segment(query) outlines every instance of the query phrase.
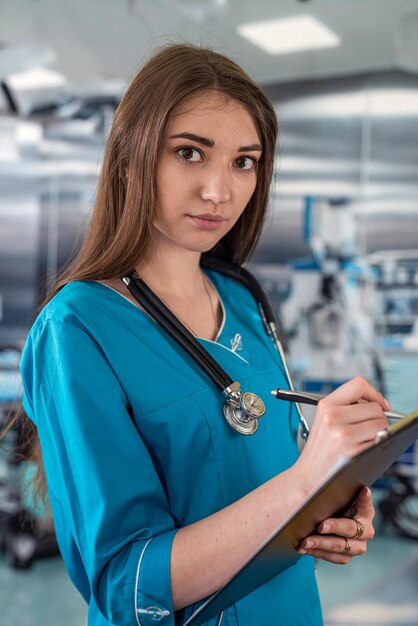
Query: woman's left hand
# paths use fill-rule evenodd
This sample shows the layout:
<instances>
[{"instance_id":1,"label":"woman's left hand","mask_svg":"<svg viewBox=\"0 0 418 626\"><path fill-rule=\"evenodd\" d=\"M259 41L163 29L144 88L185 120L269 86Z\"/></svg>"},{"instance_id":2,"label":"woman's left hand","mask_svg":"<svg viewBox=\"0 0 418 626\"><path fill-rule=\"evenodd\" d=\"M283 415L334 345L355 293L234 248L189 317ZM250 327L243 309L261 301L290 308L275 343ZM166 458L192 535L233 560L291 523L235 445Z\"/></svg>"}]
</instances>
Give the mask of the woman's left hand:
<instances>
[{"instance_id":1,"label":"woman's left hand","mask_svg":"<svg viewBox=\"0 0 418 626\"><path fill-rule=\"evenodd\" d=\"M317 558L338 564L347 564L352 557L364 554L367 549L367 542L374 537L373 519L375 514L375 510L372 501L370 488L364 487L360 492L355 502L343 518L330 518L323 521L318 527L319 534L306 537L301 543L298 550L298 554L308 554Z\"/></svg>"}]
</instances>

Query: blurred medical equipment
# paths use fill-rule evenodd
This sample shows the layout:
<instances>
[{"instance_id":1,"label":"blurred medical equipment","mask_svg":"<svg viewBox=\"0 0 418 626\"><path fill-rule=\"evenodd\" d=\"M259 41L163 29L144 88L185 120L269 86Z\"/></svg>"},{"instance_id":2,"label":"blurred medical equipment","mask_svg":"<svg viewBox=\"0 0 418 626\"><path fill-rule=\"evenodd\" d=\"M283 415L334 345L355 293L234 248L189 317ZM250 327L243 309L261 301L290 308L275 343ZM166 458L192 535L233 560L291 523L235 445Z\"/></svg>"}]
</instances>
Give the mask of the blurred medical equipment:
<instances>
[{"instance_id":1,"label":"blurred medical equipment","mask_svg":"<svg viewBox=\"0 0 418 626\"><path fill-rule=\"evenodd\" d=\"M376 323L376 333L383 355L383 370L387 383L388 399L407 410L418 407L418 254L417 250L392 250L371 255L369 260L377 275L377 286L380 299L380 308ZM382 524L393 529L402 536L418 540L418 448L416 444L404 453L387 474L384 495L378 504L382 519Z\"/></svg>"},{"instance_id":2,"label":"blurred medical equipment","mask_svg":"<svg viewBox=\"0 0 418 626\"><path fill-rule=\"evenodd\" d=\"M10 566L19 569L28 569L35 559L58 554L58 549L51 523L45 516L41 506L34 503L30 487L34 466L23 459L28 452L22 431L20 421L8 433L0 449L0 545ZM19 372L20 349L14 346L0 348L0 431L4 427L11 415L17 411L21 400L21 384Z\"/></svg>"},{"instance_id":3,"label":"blurred medical equipment","mask_svg":"<svg viewBox=\"0 0 418 626\"><path fill-rule=\"evenodd\" d=\"M326 395L340 384L361 373L383 391L380 357L374 341L375 276L368 265L360 255L361 245L358 235L359 224L349 201L343 198L310 197L305 197L305 209L301 235L311 250L311 257L297 260L289 264L287 276L282 272L279 279L275 281L272 266L265 268L259 264L251 267L267 291L270 298L278 307L288 340L288 353L295 385L302 390Z\"/></svg>"},{"instance_id":4,"label":"blurred medical equipment","mask_svg":"<svg viewBox=\"0 0 418 626\"><path fill-rule=\"evenodd\" d=\"M389 481L385 495L378 503L378 507L381 514L382 526L390 525L397 533L404 537L412 539L418 539L418 490L417 486L418 476L418 471L417 466L413 464L408 465L397 462L393 465L387 473ZM408 453L413 454L413 447Z\"/></svg>"},{"instance_id":5,"label":"blurred medical equipment","mask_svg":"<svg viewBox=\"0 0 418 626\"><path fill-rule=\"evenodd\" d=\"M361 226L350 203L342 200L329 202L324 198L307 197L305 201L305 217L302 234L312 250L312 257L294 262L287 271L261 265L253 267L256 274L280 312L288 337L289 362L295 384L303 393L326 394L348 379L360 373L373 382L392 404L407 414L418 407L418 253L414 250L386 251L369 255L363 255ZM418 522L418 449L413 445L378 483L385 491L381 504L385 519L398 531L412 537L414 524ZM310 424L315 412L303 409Z\"/></svg>"}]
</instances>

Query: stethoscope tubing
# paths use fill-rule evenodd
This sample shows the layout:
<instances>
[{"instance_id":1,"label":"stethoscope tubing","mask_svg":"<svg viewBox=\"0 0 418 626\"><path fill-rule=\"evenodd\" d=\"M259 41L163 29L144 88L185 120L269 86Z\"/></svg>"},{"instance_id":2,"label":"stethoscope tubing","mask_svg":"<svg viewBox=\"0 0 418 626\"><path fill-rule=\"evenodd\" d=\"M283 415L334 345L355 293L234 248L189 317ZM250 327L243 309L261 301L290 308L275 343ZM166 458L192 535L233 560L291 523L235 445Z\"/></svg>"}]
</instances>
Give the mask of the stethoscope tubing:
<instances>
[{"instance_id":1,"label":"stethoscope tubing","mask_svg":"<svg viewBox=\"0 0 418 626\"><path fill-rule=\"evenodd\" d=\"M141 278L131 272L122 278L128 289L133 296L150 316L163 328L196 363L222 393L231 398L231 386L236 385L233 380L201 344L198 340L171 311L164 303ZM253 275L244 268L238 265L226 262L218 258L205 256L202 259L202 266L216 271L244 285L253 296L258 306L263 324L268 335L272 340L281 358L285 374L289 387L293 389L291 378L282 345L278 337L275 316L266 295L258 282ZM303 432L303 438L307 437L309 433L309 427L298 404L296 405Z\"/></svg>"},{"instance_id":2,"label":"stethoscope tubing","mask_svg":"<svg viewBox=\"0 0 418 626\"><path fill-rule=\"evenodd\" d=\"M233 383L233 380L215 360L203 347L195 337L185 327L142 279L132 273L128 274L129 283L125 282L130 292L141 304L149 315L158 322L161 327L172 337L175 329L175 339L180 346L192 357L199 366L209 377L219 390L223 391Z\"/></svg>"},{"instance_id":3,"label":"stethoscope tubing","mask_svg":"<svg viewBox=\"0 0 418 626\"><path fill-rule=\"evenodd\" d=\"M246 269L238 265L225 262L215 257L205 256L202 259L202 265L208 268L219 272L237 281L246 286L255 299L257 303L264 326L268 335L273 341L280 356L284 370L285 376L290 389L293 390L292 378L288 367L285 353L282 343L279 339L277 331L279 327L277 323L273 310L267 297L257 279ZM299 403L295 404L302 430L302 436L305 440L308 437L310 429Z\"/></svg>"}]
</instances>

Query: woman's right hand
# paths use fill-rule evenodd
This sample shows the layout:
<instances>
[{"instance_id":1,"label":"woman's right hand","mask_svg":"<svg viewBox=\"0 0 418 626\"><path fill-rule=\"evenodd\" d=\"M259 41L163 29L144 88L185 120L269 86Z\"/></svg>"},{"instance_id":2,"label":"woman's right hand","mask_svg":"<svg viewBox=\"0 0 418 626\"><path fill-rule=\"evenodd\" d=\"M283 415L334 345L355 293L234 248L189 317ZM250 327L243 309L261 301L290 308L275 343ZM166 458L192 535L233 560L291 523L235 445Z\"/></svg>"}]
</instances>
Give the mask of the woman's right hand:
<instances>
[{"instance_id":1,"label":"woman's right hand","mask_svg":"<svg viewBox=\"0 0 418 626\"><path fill-rule=\"evenodd\" d=\"M353 455L358 453L371 445L378 431L382 430L388 426L388 421L383 411L390 408L389 403L367 380L359 376L342 385L321 400L318 404L314 422L311 428L309 436L298 460L293 468L299 477L307 492L317 485L334 466L339 457L343 455Z\"/></svg>"}]
</instances>

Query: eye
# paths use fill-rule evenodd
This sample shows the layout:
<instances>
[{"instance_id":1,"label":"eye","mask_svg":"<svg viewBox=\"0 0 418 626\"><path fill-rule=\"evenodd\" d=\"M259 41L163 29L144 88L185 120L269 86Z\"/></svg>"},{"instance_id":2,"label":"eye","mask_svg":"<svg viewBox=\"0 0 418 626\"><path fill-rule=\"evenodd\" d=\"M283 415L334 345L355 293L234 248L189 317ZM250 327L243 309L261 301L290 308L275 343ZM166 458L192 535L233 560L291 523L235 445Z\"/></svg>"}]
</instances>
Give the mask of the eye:
<instances>
[{"instance_id":1,"label":"eye","mask_svg":"<svg viewBox=\"0 0 418 626\"><path fill-rule=\"evenodd\" d=\"M235 160L235 164L238 169L245 170L251 170L255 169L257 164L257 160L253 157L247 156L240 156Z\"/></svg>"},{"instance_id":2,"label":"eye","mask_svg":"<svg viewBox=\"0 0 418 626\"><path fill-rule=\"evenodd\" d=\"M176 151L180 158L185 161L198 162L202 160L202 156L200 151L198 149L191 146L185 146L177 149Z\"/></svg>"}]
</instances>

